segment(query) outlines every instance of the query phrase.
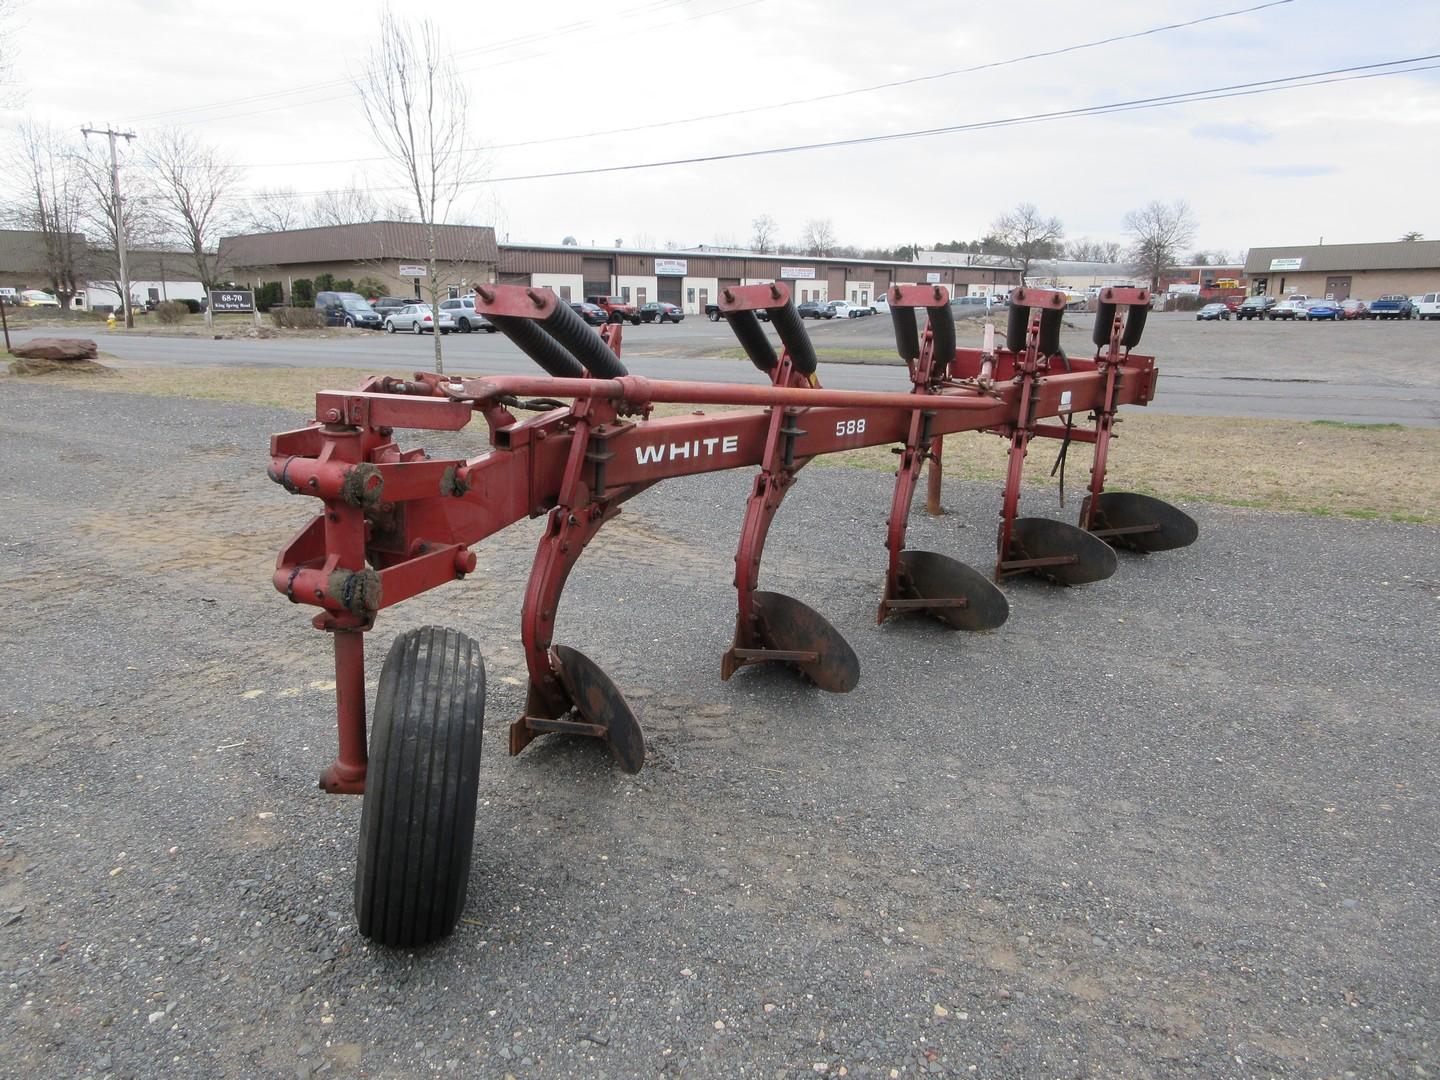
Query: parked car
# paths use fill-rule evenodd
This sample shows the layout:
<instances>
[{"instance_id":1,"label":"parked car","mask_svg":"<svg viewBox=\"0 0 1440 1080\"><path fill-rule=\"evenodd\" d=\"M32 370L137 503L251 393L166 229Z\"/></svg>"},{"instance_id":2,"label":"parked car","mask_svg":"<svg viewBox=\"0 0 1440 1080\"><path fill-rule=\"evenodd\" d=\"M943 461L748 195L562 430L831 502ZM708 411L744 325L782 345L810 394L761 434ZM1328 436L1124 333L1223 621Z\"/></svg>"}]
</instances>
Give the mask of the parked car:
<instances>
[{"instance_id":1,"label":"parked car","mask_svg":"<svg viewBox=\"0 0 1440 1080\"><path fill-rule=\"evenodd\" d=\"M1291 294L1280 300L1268 311L1267 316L1272 321L1277 319L1292 320L1298 317L1303 317L1304 310L1309 301L1308 296L1297 294Z\"/></svg>"},{"instance_id":2,"label":"parked car","mask_svg":"<svg viewBox=\"0 0 1440 1080\"><path fill-rule=\"evenodd\" d=\"M1235 311L1236 320L1244 320L1265 318L1275 302L1272 297L1261 295L1253 295L1245 298Z\"/></svg>"},{"instance_id":3,"label":"parked car","mask_svg":"<svg viewBox=\"0 0 1440 1080\"><path fill-rule=\"evenodd\" d=\"M593 326L603 325L609 321L609 315L597 305L586 302L571 302L570 307L587 323Z\"/></svg>"},{"instance_id":4,"label":"parked car","mask_svg":"<svg viewBox=\"0 0 1440 1080\"><path fill-rule=\"evenodd\" d=\"M1368 312L1366 317L1372 319L1410 319L1413 312L1413 306L1408 297L1396 294L1387 294L1370 303Z\"/></svg>"},{"instance_id":5,"label":"parked car","mask_svg":"<svg viewBox=\"0 0 1440 1080\"><path fill-rule=\"evenodd\" d=\"M987 314L1000 305L997 298L985 295L965 295L952 297L950 307L953 315L958 318Z\"/></svg>"},{"instance_id":6,"label":"parked car","mask_svg":"<svg viewBox=\"0 0 1440 1080\"><path fill-rule=\"evenodd\" d=\"M417 334L435 331L438 324L441 334L447 334L456 327L450 312L442 311L437 319L433 313L430 305L426 303L411 303L392 313L385 319L385 328L390 334L402 330Z\"/></svg>"},{"instance_id":7,"label":"parked car","mask_svg":"<svg viewBox=\"0 0 1440 1080\"><path fill-rule=\"evenodd\" d=\"M712 304L707 304L704 309L707 317L710 321L714 322L718 321L724 317L718 305ZM754 312L758 320L767 323L770 319L768 311L764 309L758 309Z\"/></svg>"},{"instance_id":8,"label":"parked car","mask_svg":"<svg viewBox=\"0 0 1440 1080\"><path fill-rule=\"evenodd\" d=\"M1347 299L1341 303L1343 318L1349 320L1364 318L1368 311L1368 305L1364 300L1354 299Z\"/></svg>"},{"instance_id":9,"label":"parked car","mask_svg":"<svg viewBox=\"0 0 1440 1080\"><path fill-rule=\"evenodd\" d=\"M891 309L888 300L888 296L884 293L879 293L872 301L869 309L871 314L889 314Z\"/></svg>"},{"instance_id":10,"label":"parked car","mask_svg":"<svg viewBox=\"0 0 1440 1080\"><path fill-rule=\"evenodd\" d=\"M638 310L622 296L586 296L585 302L596 306L606 313L610 322L617 322L628 321L635 325L640 325L641 319Z\"/></svg>"},{"instance_id":11,"label":"parked car","mask_svg":"<svg viewBox=\"0 0 1440 1080\"><path fill-rule=\"evenodd\" d=\"M1237 296L1224 297L1221 301L1232 314L1236 312L1241 304L1242 298Z\"/></svg>"},{"instance_id":12,"label":"parked car","mask_svg":"<svg viewBox=\"0 0 1440 1080\"><path fill-rule=\"evenodd\" d=\"M22 306L35 307L60 307L58 300L52 294L39 290L25 290L20 293L20 302Z\"/></svg>"},{"instance_id":13,"label":"parked car","mask_svg":"<svg viewBox=\"0 0 1440 1080\"><path fill-rule=\"evenodd\" d=\"M390 296L383 296L371 302L371 306L381 318L382 323L389 314L417 301L413 296L409 298Z\"/></svg>"},{"instance_id":14,"label":"parked car","mask_svg":"<svg viewBox=\"0 0 1440 1080\"><path fill-rule=\"evenodd\" d=\"M316 294L315 307L323 313L326 326L360 327L370 329L380 329L384 323L381 317L360 294L351 292L337 292L323 291Z\"/></svg>"},{"instance_id":15,"label":"parked car","mask_svg":"<svg viewBox=\"0 0 1440 1080\"><path fill-rule=\"evenodd\" d=\"M1208 321L1229 320L1232 312L1224 302L1209 303L1197 311L1196 317L1197 321Z\"/></svg>"},{"instance_id":16,"label":"parked car","mask_svg":"<svg viewBox=\"0 0 1440 1080\"><path fill-rule=\"evenodd\" d=\"M863 316L868 316L871 312L868 306L864 307L845 301L831 301L828 306L831 318L857 318Z\"/></svg>"},{"instance_id":17,"label":"parked car","mask_svg":"<svg viewBox=\"0 0 1440 1080\"><path fill-rule=\"evenodd\" d=\"M1317 321L1321 320L1336 321L1343 321L1344 315L1340 302L1327 299L1317 299L1309 302L1303 314L1306 321Z\"/></svg>"},{"instance_id":18,"label":"parked car","mask_svg":"<svg viewBox=\"0 0 1440 1080\"><path fill-rule=\"evenodd\" d=\"M1418 307L1422 299L1422 295L1410 296L1412 318L1418 317Z\"/></svg>"},{"instance_id":19,"label":"parked car","mask_svg":"<svg viewBox=\"0 0 1440 1080\"><path fill-rule=\"evenodd\" d=\"M1415 315L1419 320L1440 319L1440 291L1420 295L1418 302L1413 305Z\"/></svg>"},{"instance_id":20,"label":"parked car","mask_svg":"<svg viewBox=\"0 0 1440 1080\"><path fill-rule=\"evenodd\" d=\"M483 314L476 311L473 296L443 300L440 305L442 313L449 313L457 330L462 333L482 330L488 333L496 333L496 328Z\"/></svg>"},{"instance_id":21,"label":"parked car","mask_svg":"<svg viewBox=\"0 0 1440 1080\"><path fill-rule=\"evenodd\" d=\"M812 300L804 302L797 306L797 312L802 319L809 318L828 318L828 301L818 300Z\"/></svg>"},{"instance_id":22,"label":"parked car","mask_svg":"<svg viewBox=\"0 0 1440 1080\"><path fill-rule=\"evenodd\" d=\"M665 302L651 302L639 307L640 319L645 322L663 323L667 321L678 323L684 319L684 311L676 305Z\"/></svg>"}]
</instances>

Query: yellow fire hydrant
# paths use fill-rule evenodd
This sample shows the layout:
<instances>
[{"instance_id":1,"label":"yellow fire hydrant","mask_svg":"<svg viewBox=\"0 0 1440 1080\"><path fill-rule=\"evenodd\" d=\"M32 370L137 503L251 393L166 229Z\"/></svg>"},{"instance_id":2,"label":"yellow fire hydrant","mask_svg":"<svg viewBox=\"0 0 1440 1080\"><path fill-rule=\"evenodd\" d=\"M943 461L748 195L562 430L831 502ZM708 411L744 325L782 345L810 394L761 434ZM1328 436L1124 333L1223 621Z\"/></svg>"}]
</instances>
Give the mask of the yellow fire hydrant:
<instances>
[{"instance_id":1,"label":"yellow fire hydrant","mask_svg":"<svg viewBox=\"0 0 1440 1080\"><path fill-rule=\"evenodd\" d=\"M117 321L113 310L108 314L107 321L107 329L112 331L116 329Z\"/></svg>"}]
</instances>

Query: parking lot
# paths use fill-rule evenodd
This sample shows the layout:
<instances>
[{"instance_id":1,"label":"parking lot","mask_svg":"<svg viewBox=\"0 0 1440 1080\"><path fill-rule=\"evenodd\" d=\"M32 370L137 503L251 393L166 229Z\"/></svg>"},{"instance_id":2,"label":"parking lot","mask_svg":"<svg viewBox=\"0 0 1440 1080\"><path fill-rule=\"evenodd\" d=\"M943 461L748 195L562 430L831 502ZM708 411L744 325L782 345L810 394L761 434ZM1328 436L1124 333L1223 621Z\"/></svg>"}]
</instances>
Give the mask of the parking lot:
<instances>
[{"instance_id":1,"label":"parking lot","mask_svg":"<svg viewBox=\"0 0 1440 1080\"><path fill-rule=\"evenodd\" d=\"M1200 416L1230 416L1440 426L1440 369L1433 361L1440 342L1440 324L1429 322L1288 323L1284 322L1197 322L1191 313L1154 314L1148 323L1141 349L1159 357L1163 388L1151 411ZM434 362L430 337L355 330L322 337L216 340L194 336L157 336L66 330L59 332L94 337L104 351L127 363L355 367L387 372L407 372ZM691 317L678 324L624 326L625 361L634 373L654 377L752 381L757 377L741 356L727 324ZM877 316L853 320L805 322L822 362L820 372L824 385L847 389L891 389L904 385L903 374L886 365L898 363L889 317ZM443 338L448 370L462 373L535 373L535 365L500 334L449 335ZM1070 314L1061 342L1071 355L1091 355L1089 314ZM979 322L960 325L959 344L979 346ZM17 340L58 331L49 329L18 332Z\"/></svg>"},{"instance_id":2,"label":"parking lot","mask_svg":"<svg viewBox=\"0 0 1440 1080\"><path fill-rule=\"evenodd\" d=\"M750 476L742 471L667 483L630 503L576 569L556 637L593 655L623 686L647 730L652 758L638 777L620 775L597 745L550 737L515 760L505 756L504 727L524 706L518 608L539 525L520 526L483 543L472 579L386 612L370 652L374 679L389 635L426 622L457 626L481 640L489 670L488 723L469 907L455 937L420 954L378 951L356 935L350 902L359 800L321 795L314 777L334 753L328 641L269 585L274 554L311 509L263 478L265 439L301 417L247 405L10 383L0 401L0 539L5 592L3 813L0 817L0 1058L15 1075L456 1076L1421 1076L1440 1056L1434 711L1435 619L1440 606L1433 528L1186 505L1203 530L1198 545L1151 558L1124 557L1114 579L1074 590L1010 583L1011 621L992 635L950 635L921 620L874 626L891 478L883 471L814 467L803 473L774 527L762 584L800 597L832 619L861 656L862 682L852 695L824 696L775 671L716 677L733 623L732 554ZM1152 340L1194 343L1197 371L1248 379L1242 344L1253 331L1293 343L1263 374L1302 372L1313 341L1328 341L1327 381L1423 379L1393 342L1427 342L1430 326L1360 326L1353 358L1332 351L1350 327L1240 327L1157 320ZM985 566L999 490L951 480L944 519L915 518L911 543ZM429 342L369 336L323 348L379 350L427 355ZM883 321L817 329L816 340L883 341ZM718 328L687 323L632 335L639 351L677 330L719 344ZM431 448L454 451L474 440L440 435ZM451 356L499 343L458 338Z\"/></svg>"}]
</instances>

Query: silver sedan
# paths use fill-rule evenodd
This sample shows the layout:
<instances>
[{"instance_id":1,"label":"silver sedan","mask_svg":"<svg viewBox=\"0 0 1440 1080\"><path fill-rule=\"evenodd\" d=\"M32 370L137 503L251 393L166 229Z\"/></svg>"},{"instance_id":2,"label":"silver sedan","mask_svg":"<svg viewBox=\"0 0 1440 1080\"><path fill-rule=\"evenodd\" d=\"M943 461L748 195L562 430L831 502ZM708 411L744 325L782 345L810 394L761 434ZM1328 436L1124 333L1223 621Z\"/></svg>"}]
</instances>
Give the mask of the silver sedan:
<instances>
[{"instance_id":1,"label":"silver sedan","mask_svg":"<svg viewBox=\"0 0 1440 1080\"><path fill-rule=\"evenodd\" d=\"M417 334L435 331L437 324L437 320L429 304L416 303L407 305L390 313L385 319L385 328L390 334L402 330ZM450 333L455 327L454 319L448 311L441 311L438 318L438 327L442 335Z\"/></svg>"}]
</instances>

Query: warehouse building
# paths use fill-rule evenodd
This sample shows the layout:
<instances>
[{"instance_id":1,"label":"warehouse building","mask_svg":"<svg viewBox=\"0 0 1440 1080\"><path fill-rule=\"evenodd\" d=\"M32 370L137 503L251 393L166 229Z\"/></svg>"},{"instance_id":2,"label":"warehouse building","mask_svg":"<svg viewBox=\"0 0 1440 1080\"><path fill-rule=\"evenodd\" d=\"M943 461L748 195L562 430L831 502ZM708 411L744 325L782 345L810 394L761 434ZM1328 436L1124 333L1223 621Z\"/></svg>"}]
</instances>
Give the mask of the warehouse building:
<instances>
[{"instance_id":1,"label":"warehouse building","mask_svg":"<svg viewBox=\"0 0 1440 1080\"><path fill-rule=\"evenodd\" d=\"M498 244L490 227L442 226L437 231L441 283L451 296L463 295L479 284L494 282L549 288L571 302L597 295L619 295L636 304L658 301L679 305L687 314L703 314L725 287L781 281L789 285L796 302L842 299L867 305L895 284L943 284L954 294L1005 292L1019 283L1016 271L1003 265L954 265L938 262L903 262L759 254L730 250L656 251L558 245ZM378 222L226 237L221 244L222 259L234 281L255 284L279 280L288 299L295 281L328 275L336 281L367 282L386 295L419 296L427 246L423 225L403 222Z\"/></svg>"},{"instance_id":2,"label":"warehouse building","mask_svg":"<svg viewBox=\"0 0 1440 1080\"><path fill-rule=\"evenodd\" d=\"M420 296L420 280L425 276L429 246L426 227L414 222L381 221L232 236L221 239L221 262L235 281L252 285L279 280L287 300L293 295L293 282L329 275L337 281L371 279L385 295ZM447 225L436 228L438 278L454 296L481 284L493 282L498 256L492 227Z\"/></svg>"},{"instance_id":3,"label":"warehouse building","mask_svg":"<svg viewBox=\"0 0 1440 1080\"><path fill-rule=\"evenodd\" d=\"M1440 241L1404 241L1380 243L1251 248L1244 268L1253 293L1280 297L1292 293L1313 297L1372 300L1389 293L1409 296L1440 290Z\"/></svg>"},{"instance_id":4,"label":"warehouse building","mask_svg":"<svg viewBox=\"0 0 1440 1080\"><path fill-rule=\"evenodd\" d=\"M570 245L501 244L497 281L549 288L572 302L593 295L620 295L632 303L667 302L681 307L688 314L703 314L707 305L717 303L721 290L728 287L779 281L788 285L796 302L845 300L866 306L895 284L944 284L953 295L1006 290L1018 284L1018 275L1012 268L759 254L729 251L657 251L587 248Z\"/></svg>"}]
</instances>

